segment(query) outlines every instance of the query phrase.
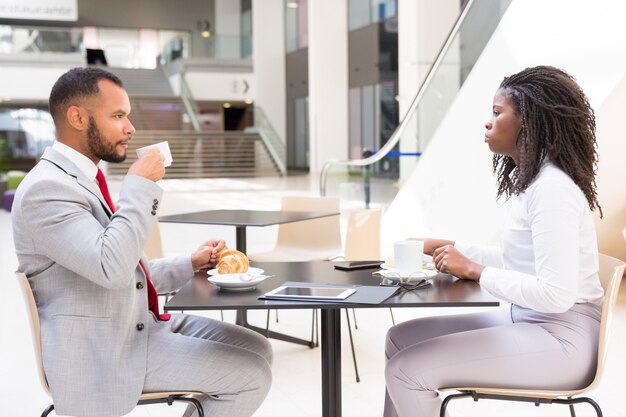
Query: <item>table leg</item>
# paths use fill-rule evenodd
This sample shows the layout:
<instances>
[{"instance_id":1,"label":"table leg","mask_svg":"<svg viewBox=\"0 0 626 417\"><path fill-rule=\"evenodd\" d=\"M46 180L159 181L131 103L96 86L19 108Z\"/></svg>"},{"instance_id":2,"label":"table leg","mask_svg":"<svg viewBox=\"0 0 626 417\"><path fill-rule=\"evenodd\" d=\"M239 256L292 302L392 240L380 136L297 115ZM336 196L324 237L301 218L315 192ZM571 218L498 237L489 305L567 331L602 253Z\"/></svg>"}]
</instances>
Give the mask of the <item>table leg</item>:
<instances>
[{"instance_id":1,"label":"table leg","mask_svg":"<svg viewBox=\"0 0 626 417\"><path fill-rule=\"evenodd\" d=\"M261 334L269 338L273 338L279 340L307 346L311 348L315 347L313 340L309 341L280 333L272 331L268 331L265 329L251 325L247 320L247 310L242 309L237 311L236 320L237 324ZM246 226L236 226L236 249L246 254L247 247L246 236Z\"/></svg>"},{"instance_id":2,"label":"table leg","mask_svg":"<svg viewBox=\"0 0 626 417\"><path fill-rule=\"evenodd\" d=\"M244 327L254 331L266 337L293 343L307 346L311 348L315 348L315 344L313 340L310 341L302 339L276 332L255 326L250 324L247 320L247 310L241 309L237 310L236 319L236 324Z\"/></svg>"},{"instance_id":3,"label":"table leg","mask_svg":"<svg viewBox=\"0 0 626 417\"><path fill-rule=\"evenodd\" d=\"M322 339L321 351L322 357L322 417L341 417L342 413L341 380L341 335L340 308L333 308L331 309L322 309L321 319Z\"/></svg>"},{"instance_id":4,"label":"table leg","mask_svg":"<svg viewBox=\"0 0 626 417\"><path fill-rule=\"evenodd\" d=\"M247 253L247 247L246 230L246 226L236 226L236 249L241 252L246 253Z\"/></svg>"}]
</instances>

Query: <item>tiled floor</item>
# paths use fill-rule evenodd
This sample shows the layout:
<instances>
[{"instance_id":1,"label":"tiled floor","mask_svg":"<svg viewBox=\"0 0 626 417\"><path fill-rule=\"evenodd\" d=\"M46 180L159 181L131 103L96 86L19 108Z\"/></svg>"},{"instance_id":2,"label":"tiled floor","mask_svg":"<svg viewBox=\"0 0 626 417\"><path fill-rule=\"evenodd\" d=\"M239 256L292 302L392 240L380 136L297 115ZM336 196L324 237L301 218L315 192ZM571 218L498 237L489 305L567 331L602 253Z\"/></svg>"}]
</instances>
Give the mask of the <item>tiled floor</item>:
<instances>
[{"instance_id":1,"label":"tiled floor","mask_svg":"<svg viewBox=\"0 0 626 417\"><path fill-rule=\"evenodd\" d=\"M9 213L0 210L0 287L3 295L0 306L0 417L15 417L38 416L50 401L40 388L35 370L30 337L27 331L25 313L13 274L17 264L13 249ZM286 179L226 180L167 181L163 183L166 194L161 210L161 215L214 208L248 208L279 209L281 196L287 194L318 195L317 184L305 175ZM343 413L346 417L377 417L382 415L383 383L383 341L386 330L392 323L387 309L364 309L357 311L358 329L354 333L361 382L356 384L344 316L342 337ZM274 381L268 398L255 415L259 417L321 417L320 374L320 350L272 340L275 352ZM626 405L622 399L626 367L626 284L622 289L613 325L607 366L601 386L591 394L601 405L606 417L626 417ZM512 416L568 416L567 408L555 405L536 408L531 404L512 404L497 402L462 400L450 406L452 416ZM172 253L189 252L203 239L220 235L232 244L235 232L229 227L162 224L165 252ZM271 328L305 338L310 337L311 312L296 310L280 312L279 323L272 322ZM249 228L248 245L250 251L270 250L276 238L276 227L264 228ZM175 416L181 414L181 406L154 405L139 407L128 415L139 417ZM450 309L395 309L396 322L423 315L459 313ZM345 225L346 212L362 203L342 200L342 224ZM261 325L265 323L265 312L251 312L251 321ZM593 416L588 407L579 406L578 416ZM233 321L234 315L226 311L226 320ZM120 184L112 183L113 194ZM212 317L218 318L220 313L210 313Z\"/></svg>"}]
</instances>

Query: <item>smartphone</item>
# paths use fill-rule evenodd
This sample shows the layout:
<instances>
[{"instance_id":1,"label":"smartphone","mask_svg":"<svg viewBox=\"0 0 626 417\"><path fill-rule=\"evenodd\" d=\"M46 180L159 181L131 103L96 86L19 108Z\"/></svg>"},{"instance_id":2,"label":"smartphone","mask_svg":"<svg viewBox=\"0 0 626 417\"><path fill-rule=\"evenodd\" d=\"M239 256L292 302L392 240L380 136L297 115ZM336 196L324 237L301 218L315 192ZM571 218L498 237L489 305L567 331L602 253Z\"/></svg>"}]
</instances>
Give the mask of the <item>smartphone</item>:
<instances>
[{"instance_id":1,"label":"smartphone","mask_svg":"<svg viewBox=\"0 0 626 417\"><path fill-rule=\"evenodd\" d=\"M340 270L349 271L363 269L367 269L380 268L383 261L343 261L341 262L334 262L334 268Z\"/></svg>"}]
</instances>

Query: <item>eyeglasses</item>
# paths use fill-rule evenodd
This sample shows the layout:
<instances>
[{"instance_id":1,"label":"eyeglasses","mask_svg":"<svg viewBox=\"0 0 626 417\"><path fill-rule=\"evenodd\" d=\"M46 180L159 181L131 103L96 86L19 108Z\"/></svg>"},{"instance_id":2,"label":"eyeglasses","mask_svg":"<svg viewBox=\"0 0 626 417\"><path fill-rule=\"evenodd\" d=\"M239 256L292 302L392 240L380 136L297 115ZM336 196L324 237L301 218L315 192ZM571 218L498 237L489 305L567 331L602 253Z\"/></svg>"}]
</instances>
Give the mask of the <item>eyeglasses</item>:
<instances>
[{"instance_id":1,"label":"eyeglasses","mask_svg":"<svg viewBox=\"0 0 626 417\"><path fill-rule=\"evenodd\" d=\"M382 281L378 284L381 286L397 286L407 291L411 291L417 289L427 287L431 284L426 280L427 274L421 271L417 271L410 274L406 277L401 277L399 273L395 271L385 270L377 271L372 274L383 277Z\"/></svg>"}]
</instances>

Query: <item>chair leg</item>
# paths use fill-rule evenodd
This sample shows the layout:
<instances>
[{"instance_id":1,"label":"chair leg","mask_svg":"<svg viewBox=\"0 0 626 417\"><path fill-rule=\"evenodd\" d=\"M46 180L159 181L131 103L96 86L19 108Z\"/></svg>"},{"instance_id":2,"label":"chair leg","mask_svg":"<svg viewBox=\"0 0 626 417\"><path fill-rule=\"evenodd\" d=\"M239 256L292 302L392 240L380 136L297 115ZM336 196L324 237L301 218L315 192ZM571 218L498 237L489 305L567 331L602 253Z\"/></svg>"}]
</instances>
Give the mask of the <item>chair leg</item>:
<instances>
[{"instance_id":1,"label":"chair leg","mask_svg":"<svg viewBox=\"0 0 626 417\"><path fill-rule=\"evenodd\" d=\"M350 341L353 359L354 366L356 377L356 382L359 383L360 381L360 376L359 376L357 364L355 352L353 340L351 328L350 318L348 310L349 309L345 309L348 327Z\"/></svg>"},{"instance_id":2,"label":"chair leg","mask_svg":"<svg viewBox=\"0 0 626 417\"><path fill-rule=\"evenodd\" d=\"M445 417L446 415L446 410L449 402L454 399L468 397L473 395L467 391L466 393L462 393L449 395L444 399L441 405L440 412L440 417Z\"/></svg>"},{"instance_id":3,"label":"chair leg","mask_svg":"<svg viewBox=\"0 0 626 417\"><path fill-rule=\"evenodd\" d=\"M270 314L270 310L267 311L266 320L266 337L269 338L269 332Z\"/></svg>"},{"instance_id":4,"label":"chair leg","mask_svg":"<svg viewBox=\"0 0 626 417\"><path fill-rule=\"evenodd\" d=\"M562 404L568 404L571 416L574 417L576 416L574 409L574 404L583 403L583 402L587 403L593 407L596 412L597 417L603 417L603 414L599 405L593 400L591 398L585 397L571 398L566 399L557 399L552 402Z\"/></svg>"},{"instance_id":5,"label":"chair leg","mask_svg":"<svg viewBox=\"0 0 626 417\"><path fill-rule=\"evenodd\" d=\"M317 334L316 329L317 310L313 308L312 313L312 318L311 337L311 342L315 347L317 346L316 339Z\"/></svg>"},{"instance_id":6,"label":"chair leg","mask_svg":"<svg viewBox=\"0 0 626 417\"><path fill-rule=\"evenodd\" d=\"M204 410L202 405L198 399L191 397L178 397L173 401L179 401L188 402L194 405L197 411L198 417L204 417Z\"/></svg>"},{"instance_id":7,"label":"chair leg","mask_svg":"<svg viewBox=\"0 0 626 417\"><path fill-rule=\"evenodd\" d=\"M356 318L355 310L356 309L352 308L353 318L354 322L355 330L358 330L358 326Z\"/></svg>"},{"instance_id":8,"label":"chair leg","mask_svg":"<svg viewBox=\"0 0 626 417\"><path fill-rule=\"evenodd\" d=\"M221 320L222 321L224 321L224 314L223 310L220 310Z\"/></svg>"},{"instance_id":9,"label":"chair leg","mask_svg":"<svg viewBox=\"0 0 626 417\"><path fill-rule=\"evenodd\" d=\"M52 404L45 409L41 415L41 417L47 417L54 409L54 405Z\"/></svg>"},{"instance_id":10,"label":"chair leg","mask_svg":"<svg viewBox=\"0 0 626 417\"><path fill-rule=\"evenodd\" d=\"M174 394L166 397L162 397L153 399L146 399L138 401L137 405L141 405L165 403L171 406L174 402L179 401L190 403L195 407L198 415L198 417L204 417L204 410L201 402L197 399L191 396L186 396L179 394Z\"/></svg>"},{"instance_id":11,"label":"chair leg","mask_svg":"<svg viewBox=\"0 0 626 417\"><path fill-rule=\"evenodd\" d=\"M315 335L315 347L319 347L319 318L318 311L319 310L315 309L313 314L314 314Z\"/></svg>"},{"instance_id":12,"label":"chair leg","mask_svg":"<svg viewBox=\"0 0 626 417\"><path fill-rule=\"evenodd\" d=\"M392 308L390 307L389 306L390 316L391 314L392 325L396 325L395 320Z\"/></svg>"}]
</instances>

